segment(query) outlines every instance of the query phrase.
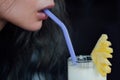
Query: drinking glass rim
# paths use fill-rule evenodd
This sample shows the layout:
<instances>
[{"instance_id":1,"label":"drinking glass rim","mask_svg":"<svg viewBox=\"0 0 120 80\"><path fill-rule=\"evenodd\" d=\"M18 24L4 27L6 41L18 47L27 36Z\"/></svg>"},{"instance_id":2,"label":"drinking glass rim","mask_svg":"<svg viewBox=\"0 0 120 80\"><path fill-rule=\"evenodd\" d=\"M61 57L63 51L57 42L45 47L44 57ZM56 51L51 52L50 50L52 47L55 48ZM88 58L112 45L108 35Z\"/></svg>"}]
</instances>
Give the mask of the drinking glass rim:
<instances>
[{"instance_id":1,"label":"drinking glass rim","mask_svg":"<svg viewBox=\"0 0 120 80\"><path fill-rule=\"evenodd\" d=\"M75 62L80 63L88 63L92 61L91 55L77 55L79 56L75 56L77 57L77 61ZM68 62L69 61L73 60L70 58L72 57L68 58Z\"/></svg>"}]
</instances>

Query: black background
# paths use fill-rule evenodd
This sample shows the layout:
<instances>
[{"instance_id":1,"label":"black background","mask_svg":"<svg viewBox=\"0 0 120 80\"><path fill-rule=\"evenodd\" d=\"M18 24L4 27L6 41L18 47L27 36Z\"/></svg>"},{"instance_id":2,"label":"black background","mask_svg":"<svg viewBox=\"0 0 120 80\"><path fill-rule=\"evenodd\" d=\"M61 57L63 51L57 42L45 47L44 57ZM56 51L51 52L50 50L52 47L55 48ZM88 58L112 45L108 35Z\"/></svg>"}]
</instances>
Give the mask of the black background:
<instances>
[{"instance_id":1,"label":"black background","mask_svg":"<svg viewBox=\"0 0 120 80\"><path fill-rule=\"evenodd\" d=\"M112 70L111 74L108 75L108 79L106 80L119 80L120 74L120 0L65 0L67 5L66 7L68 12L72 27L73 30L72 35L72 42L75 49L76 54L90 54L101 34L106 33L108 35L109 39L112 43L112 46L110 46L114 49L113 58L111 59L110 60L112 64Z\"/></svg>"}]
</instances>

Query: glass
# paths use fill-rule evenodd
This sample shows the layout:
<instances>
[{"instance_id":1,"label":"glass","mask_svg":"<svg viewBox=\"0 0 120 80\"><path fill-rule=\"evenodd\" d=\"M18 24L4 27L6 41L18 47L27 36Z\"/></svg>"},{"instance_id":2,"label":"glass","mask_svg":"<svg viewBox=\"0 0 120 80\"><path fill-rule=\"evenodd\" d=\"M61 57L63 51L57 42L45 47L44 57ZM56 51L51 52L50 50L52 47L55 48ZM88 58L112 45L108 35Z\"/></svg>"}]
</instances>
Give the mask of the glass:
<instances>
[{"instance_id":1,"label":"glass","mask_svg":"<svg viewBox=\"0 0 120 80\"><path fill-rule=\"evenodd\" d=\"M68 60L68 80L106 80L106 77L101 76L97 71L94 64L93 63L90 55L79 55L81 56L77 56L77 64L73 64L70 57Z\"/></svg>"}]
</instances>

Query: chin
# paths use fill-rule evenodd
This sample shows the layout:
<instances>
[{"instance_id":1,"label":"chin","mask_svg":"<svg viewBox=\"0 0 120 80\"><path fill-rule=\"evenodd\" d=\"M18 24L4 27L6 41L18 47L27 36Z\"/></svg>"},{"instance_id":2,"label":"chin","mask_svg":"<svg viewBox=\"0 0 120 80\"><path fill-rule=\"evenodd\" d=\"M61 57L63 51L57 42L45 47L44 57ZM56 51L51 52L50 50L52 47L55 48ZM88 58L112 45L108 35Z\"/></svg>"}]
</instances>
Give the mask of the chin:
<instances>
[{"instance_id":1,"label":"chin","mask_svg":"<svg viewBox=\"0 0 120 80\"><path fill-rule=\"evenodd\" d=\"M34 24L23 27L23 29L30 31L37 31L41 29L42 27L42 23L37 23L39 24Z\"/></svg>"}]
</instances>

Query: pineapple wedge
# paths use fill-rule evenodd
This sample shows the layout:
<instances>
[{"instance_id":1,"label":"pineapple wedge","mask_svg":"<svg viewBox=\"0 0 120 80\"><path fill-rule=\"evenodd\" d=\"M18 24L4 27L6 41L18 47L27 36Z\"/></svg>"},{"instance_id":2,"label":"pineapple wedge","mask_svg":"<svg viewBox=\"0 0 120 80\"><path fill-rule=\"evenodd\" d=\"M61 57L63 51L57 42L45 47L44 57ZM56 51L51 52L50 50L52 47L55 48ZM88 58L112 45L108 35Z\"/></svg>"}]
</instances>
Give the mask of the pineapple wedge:
<instances>
[{"instance_id":1,"label":"pineapple wedge","mask_svg":"<svg viewBox=\"0 0 120 80\"><path fill-rule=\"evenodd\" d=\"M92 59L94 64L95 64L96 68L101 75L104 76L105 76L109 73L111 73L111 67L110 66L112 65L108 59L108 58L112 58L112 54L110 53L113 53L113 49L109 46L111 46L111 42L107 40L108 38L109 37L105 34L102 34L94 48L91 54Z\"/></svg>"}]
</instances>

